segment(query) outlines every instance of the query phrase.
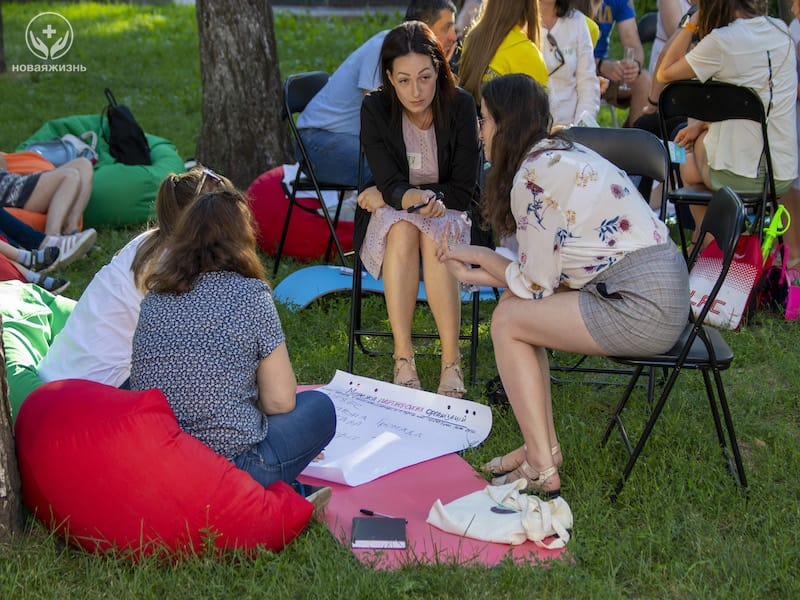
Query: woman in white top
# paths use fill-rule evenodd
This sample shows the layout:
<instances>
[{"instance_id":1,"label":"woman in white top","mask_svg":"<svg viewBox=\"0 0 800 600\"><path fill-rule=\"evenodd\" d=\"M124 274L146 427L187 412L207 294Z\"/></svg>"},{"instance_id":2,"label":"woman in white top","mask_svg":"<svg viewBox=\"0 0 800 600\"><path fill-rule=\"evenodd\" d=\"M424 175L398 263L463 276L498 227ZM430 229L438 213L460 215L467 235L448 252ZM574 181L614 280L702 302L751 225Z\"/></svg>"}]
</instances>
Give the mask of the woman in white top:
<instances>
[{"instance_id":1,"label":"woman in white top","mask_svg":"<svg viewBox=\"0 0 800 600\"><path fill-rule=\"evenodd\" d=\"M589 122L595 121L600 105L600 88L594 60L593 46L585 17L580 11L571 8L570 4L571 0L539 0L541 50L548 72L548 92L554 125L567 126L578 123L583 117Z\"/></svg>"},{"instance_id":2,"label":"woman in white top","mask_svg":"<svg viewBox=\"0 0 800 600\"><path fill-rule=\"evenodd\" d=\"M689 309L688 273L682 256L669 237L665 224L657 219L625 173L590 149L570 141L562 131L550 136L547 92L529 76L517 74L496 78L483 86L481 107L483 148L491 164L482 205L485 221L500 235L516 234L520 253L514 262L487 248L451 244L446 234L439 242L438 256L461 282L507 288L492 316L491 333L498 370L522 434L525 445L486 464L483 468L496 476L492 484L503 484L524 478L530 491L551 496L560 493L559 467L562 454L554 426L546 348L595 355L650 355L670 349L684 328Z\"/></svg>"},{"instance_id":3,"label":"woman in white top","mask_svg":"<svg viewBox=\"0 0 800 600\"><path fill-rule=\"evenodd\" d=\"M84 291L62 330L58 333L38 368L38 374L45 381L70 378L80 378L119 387L126 383L130 375L133 334L136 328L143 294L143 281L160 257L183 210L202 193L233 186L228 180L203 167L196 167L185 173L169 175L161 184L156 197L155 208L158 226L137 236L124 247L97 273Z\"/></svg>"},{"instance_id":4,"label":"woman in white top","mask_svg":"<svg viewBox=\"0 0 800 600\"><path fill-rule=\"evenodd\" d=\"M698 9L664 49L657 76L661 83L696 78L704 82L711 79L753 89L759 94L767 114L769 142L777 194L782 195L789 189L797 174L797 142L795 106L797 95L796 50L785 24L764 14L765 3L760 0L698 0ZM739 193L760 193L763 183L763 166L759 162L763 142L759 124L748 121L725 121L710 123L692 120L676 135L675 141L687 148L686 162L681 165L681 177L685 185L703 185L711 190L727 185ZM705 207L691 205L695 222L700 222L705 214ZM687 52L693 33L699 34L701 40Z\"/></svg>"},{"instance_id":5,"label":"woman in white top","mask_svg":"<svg viewBox=\"0 0 800 600\"><path fill-rule=\"evenodd\" d=\"M648 69L651 73L655 72L657 61L660 54L670 38L678 27L680 21L684 14L690 9L691 5L696 3L696 0L658 0L657 5L658 9L657 16L657 23L656 36L651 49L650 60Z\"/></svg>"}]
</instances>

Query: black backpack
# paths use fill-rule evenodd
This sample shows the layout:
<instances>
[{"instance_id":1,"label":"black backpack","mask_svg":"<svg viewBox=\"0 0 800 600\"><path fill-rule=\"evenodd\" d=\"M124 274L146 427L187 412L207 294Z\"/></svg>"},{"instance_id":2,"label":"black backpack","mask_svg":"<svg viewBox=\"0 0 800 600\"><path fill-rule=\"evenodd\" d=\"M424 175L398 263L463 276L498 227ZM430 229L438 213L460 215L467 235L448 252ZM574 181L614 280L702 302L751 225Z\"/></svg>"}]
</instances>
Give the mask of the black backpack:
<instances>
[{"instance_id":1,"label":"black backpack","mask_svg":"<svg viewBox=\"0 0 800 600\"><path fill-rule=\"evenodd\" d=\"M101 117L101 130L104 138L109 145L110 154L119 162L130 165L151 165L149 144L142 128L137 122L128 107L117 103L110 89L106 87L105 92L108 103ZM108 123L107 130L103 125L106 118Z\"/></svg>"}]
</instances>

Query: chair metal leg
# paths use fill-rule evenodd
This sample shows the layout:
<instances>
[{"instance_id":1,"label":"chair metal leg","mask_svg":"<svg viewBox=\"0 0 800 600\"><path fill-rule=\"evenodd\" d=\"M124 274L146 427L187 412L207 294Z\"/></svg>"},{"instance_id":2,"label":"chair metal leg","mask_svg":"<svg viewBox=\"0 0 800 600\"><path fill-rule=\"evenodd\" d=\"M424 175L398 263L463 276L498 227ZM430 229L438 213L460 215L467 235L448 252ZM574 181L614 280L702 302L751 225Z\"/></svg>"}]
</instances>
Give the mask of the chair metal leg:
<instances>
[{"instance_id":1,"label":"chair metal leg","mask_svg":"<svg viewBox=\"0 0 800 600\"><path fill-rule=\"evenodd\" d=\"M341 211L345 193L346 192L342 190L338 192L338 202L333 221L334 229L338 226ZM330 255L332 247L334 243L334 238L332 235L329 239L324 256L325 263L330 260Z\"/></svg>"},{"instance_id":2,"label":"chair metal leg","mask_svg":"<svg viewBox=\"0 0 800 600\"><path fill-rule=\"evenodd\" d=\"M639 365L634 371L624 392L622 397L618 403L611 416L601 442L601 447L606 444L615 426L619 427L622 434L623 440L630 454L631 446L621 420L621 414L625 407L634 389L644 368Z\"/></svg>"},{"instance_id":3,"label":"chair metal leg","mask_svg":"<svg viewBox=\"0 0 800 600\"><path fill-rule=\"evenodd\" d=\"M611 495L611 500L615 501L620 493L647 441L676 381L681 369L675 368L671 373L661 392L658 403L654 407L652 412L639 439L624 468L622 477L619 479L614 491Z\"/></svg>"},{"instance_id":4,"label":"chair metal leg","mask_svg":"<svg viewBox=\"0 0 800 600\"><path fill-rule=\"evenodd\" d=\"M730 464L730 458L726 456L728 460L728 467L740 487L747 489L747 482L743 464L727 400L721 375L718 369L713 370L716 387L718 392L717 396L724 418L728 436L728 440L733 457L735 469Z\"/></svg>"},{"instance_id":5,"label":"chair metal leg","mask_svg":"<svg viewBox=\"0 0 800 600\"><path fill-rule=\"evenodd\" d=\"M279 266L282 256L292 212L296 201L296 196L294 192L287 194L288 202L287 210L281 234L274 261L273 272L273 276L277 276Z\"/></svg>"},{"instance_id":6,"label":"chair metal leg","mask_svg":"<svg viewBox=\"0 0 800 600\"><path fill-rule=\"evenodd\" d=\"M342 266L348 266L345 256L345 253L342 247L335 229L335 224L326 205L320 188L316 180L312 179L316 195L319 202L330 233L331 238L336 247ZM337 223L338 221L338 208L337 210ZM339 207L340 209L341 204L340 202ZM325 258L327 259L327 254Z\"/></svg>"},{"instance_id":7,"label":"chair metal leg","mask_svg":"<svg viewBox=\"0 0 800 600\"><path fill-rule=\"evenodd\" d=\"M474 291L472 295L472 306L471 315L472 319L470 337L470 356L469 360L470 372L470 384L474 386L476 382L477 358L479 331L479 319L480 295L480 291Z\"/></svg>"},{"instance_id":8,"label":"chair metal leg","mask_svg":"<svg viewBox=\"0 0 800 600\"><path fill-rule=\"evenodd\" d=\"M354 355L356 336L355 332L361 328L361 293L362 289L361 282L361 264L357 251L354 258L351 300L350 321L348 339L348 372L354 373Z\"/></svg>"}]
</instances>

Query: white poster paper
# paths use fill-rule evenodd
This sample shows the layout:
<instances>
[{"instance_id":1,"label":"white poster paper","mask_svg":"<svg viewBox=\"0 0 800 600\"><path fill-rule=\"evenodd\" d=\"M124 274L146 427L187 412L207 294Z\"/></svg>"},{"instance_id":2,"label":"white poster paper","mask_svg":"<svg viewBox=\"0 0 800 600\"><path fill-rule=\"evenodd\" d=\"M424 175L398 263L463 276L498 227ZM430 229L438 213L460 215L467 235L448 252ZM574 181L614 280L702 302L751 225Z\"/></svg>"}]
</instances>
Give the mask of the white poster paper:
<instances>
[{"instance_id":1,"label":"white poster paper","mask_svg":"<svg viewBox=\"0 0 800 600\"><path fill-rule=\"evenodd\" d=\"M325 459L313 462L302 472L306 475L351 486L357 486L402 468L480 444L488 437L492 421L491 409L487 406L463 399L456 399L338 371L331 382L319 389L331 398L335 406L337 418L337 433L324 451Z\"/></svg>"}]
</instances>

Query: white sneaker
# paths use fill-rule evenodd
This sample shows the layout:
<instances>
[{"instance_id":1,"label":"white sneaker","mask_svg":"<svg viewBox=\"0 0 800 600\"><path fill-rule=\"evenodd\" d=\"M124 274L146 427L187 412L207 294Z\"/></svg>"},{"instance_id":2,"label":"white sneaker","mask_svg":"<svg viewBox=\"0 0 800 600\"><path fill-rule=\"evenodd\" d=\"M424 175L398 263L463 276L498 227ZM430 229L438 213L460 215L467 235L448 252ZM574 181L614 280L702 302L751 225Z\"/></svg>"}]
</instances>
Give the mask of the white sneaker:
<instances>
[{"instance_id":1,"label":"white sneaker","mask_svg":"<svg viewBox=\"0 0 800 600\"><path fill-rule=\"evenodd\" d=\"M83 231L68 235L54 236L57 241L56 245L60 250L58 259L49 268L49 270L56 268L64 267L87 254L92 247L96 239L97 235L96 230L90 228Z\"/></svg>"}]
</instances>

